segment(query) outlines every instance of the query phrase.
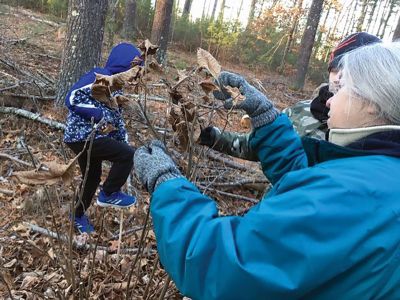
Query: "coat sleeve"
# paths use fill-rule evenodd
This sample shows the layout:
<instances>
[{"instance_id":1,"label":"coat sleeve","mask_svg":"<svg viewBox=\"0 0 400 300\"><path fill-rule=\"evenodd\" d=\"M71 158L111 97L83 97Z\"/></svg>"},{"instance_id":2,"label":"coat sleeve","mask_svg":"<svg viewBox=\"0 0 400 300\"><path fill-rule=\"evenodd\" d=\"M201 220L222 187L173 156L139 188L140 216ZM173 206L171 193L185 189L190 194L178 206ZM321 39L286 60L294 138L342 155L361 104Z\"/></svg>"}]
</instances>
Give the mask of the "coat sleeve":
<instances>
[{"instance_id":1,"label":"coat sleeve","mask_svg":"<svg viewBox=\"0 0 400 300\"><path fill-rule=\"evenodd\" d=\"M272 123L256 129L250 138L250 146L257 154L262 167L263 172L272 184L274 184L280 180L286 173L308 167L308 163L307 156L302 145L301 139L294 129L286 114L282 114Z\"/></svg>"},{"instance_id":2,"label":"coat sleeve","mask_svg":"<svg viewBox=\"0 0 400 300\"><path fill-rule=\"evenodd\" d=\"M65 103L68 109L72 111L78 115L89 121L93 118L95 123L98 123L103 117L103 112L101 108L95 106L91 100L90 91L90 86L84 86L86 87L79 88L71 91L67 96L65 100Z\"/></svg>"},{"instance_id":3,"label":"coat sleeve","mask_svg":"<svg viewBox=\"0 0 400 300\"><path fill-rule=\"evenodd\" d=\"M370 216L362 209L356 211L345 202L332 201L325 196L325 201L321 201L321 193L319 189L308 187L306 183L314 180L322 182L316 185L320 188L325 184L336 187L327 174L319 174L316 178L294 173L292 179L302 178L302 182L295 184L304 187L297 191L293 190L294 186L283 185L283 194L278 193L276 186L270 194L244 216L219 217L216 206L213 200L199 192L197 188L184 178L174 179L162 183L152 195L151 210L159 255L163 265L182 293L194 299L274 299L298 299L328 281L342 271L349 268L349 258L354 246L363 239L364 226L363 221ZM345 193L338 192L337 198L345 197Z\"/></svg>"}]
</instances>

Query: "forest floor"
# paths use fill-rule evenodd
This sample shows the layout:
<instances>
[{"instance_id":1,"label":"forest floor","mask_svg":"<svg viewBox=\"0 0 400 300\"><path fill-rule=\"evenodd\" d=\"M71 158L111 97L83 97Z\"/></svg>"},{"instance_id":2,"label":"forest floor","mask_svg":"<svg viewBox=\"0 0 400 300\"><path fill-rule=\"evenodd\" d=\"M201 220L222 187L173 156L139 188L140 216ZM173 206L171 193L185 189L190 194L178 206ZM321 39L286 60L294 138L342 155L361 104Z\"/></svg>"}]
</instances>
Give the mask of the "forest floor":
<instances>
[{"instance_id":1,"label":"forest floor","mask_svg":"<svg viewBox=\"0 0 400 300\"><path fill-rule=\"evenodd\" d=\"M27 10L0 5L0 226L0 299L70 299L74 297L96 299L123 299L129 292L132 299L158 299L162 293L169 299L183 299L158 262L155 237L148 215L149 196L132 175L128 187L137 197L138 205L124 212L124 218L121 224L121 211L112 209L103 209L93 204L87 212L95 226L97 233L91 236L80 236L73 232L69 217L71 207L81 179L78 167L74 169L72 183L67 185L60 181L51 185L29 185L16 181L15 172L33 170L52 161L65 164L75 156L62 144L63 132L53 124L47 125L37 120L38 116L64 123L66 115L65 108L54 106L55 83L59 72L64 37L62 24L50 17ZM183 146L178 133L173 131L168 121L172 105L166 84L175 85L179 76L177 68L185 68L186 75L196 68L196 54L182 51L172 45L169 50L169 62L164 74L150 77L146 83L146 114L152 125L135 109L129 111L126 120L132 145L139 146L157 136L163 138L183 171L207 194L215 199L221 214L242 214L262 197L263 192L268 185L257 163L232 158L194 144L198 128L192 133L190 156ZM265 90L280 109L311 96L311 91L301 93L290 90L287 79L279 75L267 73L255 74L244 66L228 62L220 62L224 69L241 73L260 88ZM240 125L241 113L235 112L213 111L209 103L196 105L196 114L205 116L203 126L216 125L228 131L247 132ZM189 77L181 87L180 93L191 102L207 98L198 85L199 75ZM34 117L30 119L16 114L21 111L31 113ZM120 228L123 228L122 245L118 243ZM107 175L110 165L105 163L103 176Z\"/></svg>"}]
</instances>

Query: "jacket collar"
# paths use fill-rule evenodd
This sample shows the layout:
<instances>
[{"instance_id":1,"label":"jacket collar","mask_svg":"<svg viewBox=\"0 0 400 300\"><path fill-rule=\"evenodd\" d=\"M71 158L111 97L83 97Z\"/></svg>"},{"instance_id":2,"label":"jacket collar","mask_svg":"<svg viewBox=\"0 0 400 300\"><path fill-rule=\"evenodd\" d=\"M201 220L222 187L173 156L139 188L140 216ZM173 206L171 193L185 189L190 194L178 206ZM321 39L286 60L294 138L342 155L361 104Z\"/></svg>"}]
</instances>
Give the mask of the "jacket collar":
<instances>
[{"instance_id":1,"label":"jacket collar","mask_svg":"<svg viewBox=\"0 0 400 300\"><path fill-rule=\"evenodd\" d=\"M328 141L334 144L341 146L346 146L350 144L366 137L372 134L375 134L381 132L396 131L400 131L400 126L390 125L386 125L384 126L377 126L360 128L348 129L330 129L328 137Z\"/></svg>"},{"instance_id":2,"label":"jacket collar","mask_svg":"<svg viewBox=\"0 0 400 300\"><path fill-rule=\"evenodd\" d=\"M354 137L353 139L347 138L346 146L338 145L330 142L307 137L302 137L303 146L307 155L310 166L326 161L334 159L345 158L357 156L376 155L386 155L400 158L400 126L379 126L383 130L373 130L361 131L366 134L361 134L356 130L348 134Z\"/></svg>"}]
</instances>

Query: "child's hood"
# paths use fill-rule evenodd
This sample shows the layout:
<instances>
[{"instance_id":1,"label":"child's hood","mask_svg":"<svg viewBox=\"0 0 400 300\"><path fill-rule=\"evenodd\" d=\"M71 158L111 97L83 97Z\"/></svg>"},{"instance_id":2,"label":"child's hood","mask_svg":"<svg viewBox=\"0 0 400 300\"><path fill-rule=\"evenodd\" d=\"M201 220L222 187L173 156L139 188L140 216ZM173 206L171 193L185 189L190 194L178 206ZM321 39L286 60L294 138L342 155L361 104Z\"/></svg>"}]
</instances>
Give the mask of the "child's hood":
<instances>
[{"instance_id":1,"label":"child's hood","mask_svg":"<svg viewBox=\"0 0 400 300\"><path fill-rule=\"evenodd\" d=\"M132 62L135 57L140 57L141 53L135 46L129 43L120 43L114 47L111 51L105 66L106 69L110 71L111 75L129 70Z\"/></svg>"}]
</instances>

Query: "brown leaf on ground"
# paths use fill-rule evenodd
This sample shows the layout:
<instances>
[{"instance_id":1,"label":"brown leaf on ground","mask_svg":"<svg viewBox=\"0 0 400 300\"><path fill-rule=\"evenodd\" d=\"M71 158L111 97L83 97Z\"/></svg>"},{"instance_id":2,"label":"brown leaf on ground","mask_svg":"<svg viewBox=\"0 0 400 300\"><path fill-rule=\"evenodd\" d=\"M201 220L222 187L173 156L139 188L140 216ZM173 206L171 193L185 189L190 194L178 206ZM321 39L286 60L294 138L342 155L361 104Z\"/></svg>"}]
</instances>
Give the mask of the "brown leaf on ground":
<instances>
[{"instance_id":1,"label":"brown leaf on ground","mask_svg":"<svg viewBox=\"0 0 400 300\"><path fill-rule=\"evenodd\" d=\"M29 184L34 185L41 184L52 185L57 183L61 181L68 186L72 182L74 175L74 169L78 156L77 156L66 165L55 162L48 162L44 165L42 164L39 168L35 170L27 171L14 172L13 176L14 176L21 182L25 184Z\"/></svg>"},{"instance_id":2,"label":"brown leaf on ground","mask_svg":"<svg viewBox=\"0 0 400 300\"><path fill-rule=\"evenodd\" d=\"M31 290L33 286L34 286L40 282L41 281L38 277L28 275L30 276L26 276L23 280L20 289L25 290Z\"/></svg>"},{"instance_id":3,"label":"brown leaf on ground","mask_svg":"<svg viewBox=\"0 0 400 300\"><path fill-rule=\"evenodd\" d=\"M161 65L160 65L155 61L154 60L150 62L148 66L149 68L150 69L154 71L159 74L163 74L163 70Z\"/></svg>"},{"instance_id":4,"label":"brown leaf on ground","mask_svg":"<svg viewBox=\"0 0 400 300\"><path fill-rule=\"evenodd\" d=\"M217 60L207 51L203 49L199 48L198 47L197 54L197 62L199 66L204 68L208 70L212 75L216 80L221 72L221 67Z\"/></svg>"},{"instance_id":5,"label":"brown leaf on ground","mask_svg":"<svg viewBox=\"0 0 400 300\"><path fill-rule=\"evenodd\" d=\"M204 80L199 83L204 92L208 95L211 92L218 89L217 85L215 84L210 80Z\"/></svg>"},{"instance_id":6,"label":"brown leaf on ground","mask_svg":"<svg viewBox=\"0 0 400 300\"><path fill-rule=\"evenodd\" d=\"M138 46L139 49L143 52L148 55L152 55L156 54L157 50L159 47L159 46L152 44L147 38L145 41L141 42Z\"/></svg>"}]
</instances>

